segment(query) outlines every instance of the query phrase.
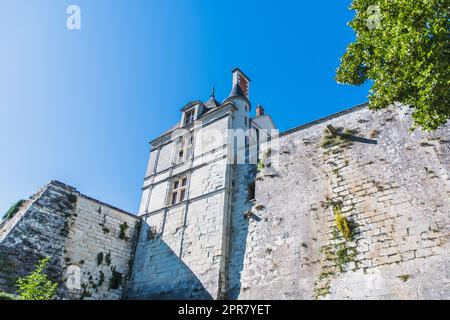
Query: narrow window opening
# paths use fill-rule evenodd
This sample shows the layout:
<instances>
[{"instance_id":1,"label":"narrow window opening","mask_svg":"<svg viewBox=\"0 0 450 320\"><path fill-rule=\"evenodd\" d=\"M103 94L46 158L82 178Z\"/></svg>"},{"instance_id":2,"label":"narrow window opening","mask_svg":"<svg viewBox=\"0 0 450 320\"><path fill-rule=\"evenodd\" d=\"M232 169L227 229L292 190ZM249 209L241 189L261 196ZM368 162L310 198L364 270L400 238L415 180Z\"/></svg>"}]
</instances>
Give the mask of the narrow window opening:
<instances>
[{"instance_id":1,"label":"narrow window opening","mask_svg":"<svg viewBox=\"0 0 450 320\"><path fill-rule=\"evenodd\" d=\"M178 151L176 154L175 164L180 164L184 162L192 157L193 143L193 139L192 135L187 136L189 137L181 137L177 145Z\"/></svg>"},{"instance_id":2,"label":"narrow window opening","mask_svg":"<svg viewBox=\"0 0 450 320\"><path fill-rule=\"evenodd\" d=\"M248 200L250 201L255 200L256 196L255 191L255 182L254 182L248 185Z\"/></svg>"},{"instance_id":3,"label":"narrow window opening","mask_svg":"<svg viewBox=\"0 0 450 320\"><path fill-rule=\"evenodd\" d=\"M260 133L258 128L255 128L256 136L256 145L257 149L256 151L257 157L257 162L259 162L260 158Z\"/></svg>"},{"instance_id":4,"label":"narrow window opening","mask_svg":"<svg viewBox=\"0 0 450 320\"><path fill-rule=\"evenodd\" d=\"M245 138L245 159L246 157L245 161L247 161L244 163L248 163L249 157L249 138L247 135Z\"/></svg>"}]
</instances>

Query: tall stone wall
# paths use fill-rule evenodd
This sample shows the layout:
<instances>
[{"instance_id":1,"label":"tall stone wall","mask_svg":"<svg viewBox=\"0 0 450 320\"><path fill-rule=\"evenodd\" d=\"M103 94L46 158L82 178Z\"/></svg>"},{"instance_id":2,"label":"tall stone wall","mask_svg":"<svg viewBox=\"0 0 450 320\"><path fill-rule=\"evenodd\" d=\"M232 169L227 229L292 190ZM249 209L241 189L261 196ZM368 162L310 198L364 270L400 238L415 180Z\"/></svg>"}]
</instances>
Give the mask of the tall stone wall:
<instances>
[{"instance_id":1,"label":"tall stone wall","mask_svg":"<svg viewBox=\"0 0 450 320\"><path fill-rule=\"evenodd\" d=\"M229 297L243 299L450 299L450 246L449 242L450 202L450 130L448 126L434 133L411 132L411 109L393 107L384 111L374 113L366 108L359 108L342 113L283 134L280 139L280 163L274 163L276 174L265 175L264 170L258 174L256 180L256 202L252 208L253 215L247 221L242 217L245 206L232 211L232 249L229 272ZM343 133L337 140L323 131L330 123ZM336 216L344 217L340 224L336 222ZM350 233L346 234L344 226L349 226ZM243 186L248 182L242 178Z\"/></svg>"},{"instance_id":2,"label":"tall stone wall","mask_svg":"<svg viewBox=\"0 0 450 320\"><path fill-rule=\"evenodd\" d=\"M139 219L130 214L80 194L77 190L59 182L52 181L29 200L13 218L3 223L0 227L0 290L15 293L14 284L18 277L27 275L33 270L37 261L47 256L51 258L48 270L50 277L59 283L57 295L59 299L120 299L129 276ZM66 285L68 280L72 281L73 276L80 278L80 285Z\"/></svg>"},{"instance_id":3,"label":"tall stone wall","mask_svg":"<svg viewBox=\"0 0 450 320\"><path fill-rule=\"evenodd\" d=\"M131 299L214 299L220 297L221 291L219 284L223 256L227 252L222 248L225 223L224 211L227 203L227 189L225 185L226 166L225 160L219 157L215 163L206 165L192 171L190 178L189 199L182 203L162 210L143 217L143 224L136 251L132 278L127 297Z\"/></svg>"}]
</instances>

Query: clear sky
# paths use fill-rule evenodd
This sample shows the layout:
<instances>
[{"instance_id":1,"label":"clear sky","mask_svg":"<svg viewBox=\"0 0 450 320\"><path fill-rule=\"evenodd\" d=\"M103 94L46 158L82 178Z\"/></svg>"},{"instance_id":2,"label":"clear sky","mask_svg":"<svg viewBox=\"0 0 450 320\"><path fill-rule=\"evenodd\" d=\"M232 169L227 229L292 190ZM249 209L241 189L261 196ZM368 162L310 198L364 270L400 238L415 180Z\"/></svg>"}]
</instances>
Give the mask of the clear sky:
<instances>
[{"instance_id":1,"label":"clear sky","mask_svg":"<svg viewBox=\"0 0 450 320\"><path fill-rule=\"evenodd\" d=\"M208 100L212 84L216 84L216 97L221 102L231 90L231 69L238 66L252 79L251 98L253 105L263 104L278 126L283 131L366 101L368 87L339 86L334 80L335 70L346 47L355 37L347 23L354 15L348 8L351 0L339 1L149 0L106 1L100 0L1 0L0 8L0 216L17 200L28 197L49 180L60 180L77 188L83 193L132 212L137 212L149 149L149 142L180 119L179 111L189 100ZM81 7L81 30L67 30L66 25L66 9L71 3Z\"/></svg>"}]
</instances>

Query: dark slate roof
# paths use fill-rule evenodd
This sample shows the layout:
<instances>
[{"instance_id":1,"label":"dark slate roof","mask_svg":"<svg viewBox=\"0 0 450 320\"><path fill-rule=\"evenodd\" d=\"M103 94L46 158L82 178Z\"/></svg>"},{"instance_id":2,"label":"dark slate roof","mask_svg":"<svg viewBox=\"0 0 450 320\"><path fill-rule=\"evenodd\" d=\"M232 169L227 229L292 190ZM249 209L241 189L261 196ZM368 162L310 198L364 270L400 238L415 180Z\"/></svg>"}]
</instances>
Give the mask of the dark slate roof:
<instances>
[{"instance_id":1,"label":"dark slate roof","mask_svg":"<svg viewBox=\"0 0 450 320\"><path fill-rule=\"evenodd\" d=\"M213 97L215 96L211 96L211 98L205 103L205 107L208 109L211 109L218 108L222 105Z\"/></svg>"},{"instance_id":2,"label":"dark slate roof","mask_svg":"<svg viewBox=\"0 0 450 320\"><path fill-rule=\"evenodd\" d=\"M231 94L230 92L229 98L234 97L241 97L247 99L242 91L241 87L237 84L235 84L232 89Z\"/></svg>"},{"instance_id":3,"label":"dark slate roof","mask_svg":"<svg viewBox=\"0 0 450 320\"><path fill-rule=\"evenodd\" d=\"M193 106L197 105L198 104L203 105L202 101L198 100L194 100L196 101L192 101L186 104L181 110L181 111L185 111Z\"/></svg>"}]
</instances>

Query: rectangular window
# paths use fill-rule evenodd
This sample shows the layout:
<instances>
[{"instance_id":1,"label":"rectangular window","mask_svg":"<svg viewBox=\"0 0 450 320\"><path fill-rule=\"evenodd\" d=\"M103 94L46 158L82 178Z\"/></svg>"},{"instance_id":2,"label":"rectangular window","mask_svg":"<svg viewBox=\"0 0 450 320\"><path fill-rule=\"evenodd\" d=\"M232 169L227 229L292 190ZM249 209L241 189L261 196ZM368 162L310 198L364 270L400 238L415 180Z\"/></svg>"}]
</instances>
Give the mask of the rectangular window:
<instances>
[{"instance_id":1,"label":"rectangular window","mask_svg":"<svg viewBox=\"0 0 450 320\"><path fill-rule=\"evenodd\" d=\"M260 158L259 153L260 155L260 133L258 128L255 128L256 136L256 145L257 151L256 149L257 159L257 163L259 162Z\"/></svg>"},{"instance_id":2,"label":"rectangular window","mask_svg":"<svg viewBox=\"0 0 450 320\"><path fill-rule=\"evenodd\" d=\"M177 144L177 148L178 150L176 154L175 164L180 164L184 162L192 157L192 147L193 139L192 135L187 136L189 137L181 137Z\"/></svg>"},{"instance_id":3,"label":"rectangular window","mask_svg":"<svg viewBox=\"0 0 450 320\"><path fill-rule=\"evenodd\" d=\"M183 124L187 125L191 124L194 120L195 114L195 109L193 109L191 110L186 112L185 115L185 123Z\"/></svg>"},{"instance_id":4,"label":"rectangular window","mask_svg":"<svg viewBox=\"0 0 450 320\"><path fill-rule=\"evenodd\" d=\"M180 177L182 178L177 178L173 183L172 185L170 205L174 205L182 202L186 199L187 185L187 178L185 177Z\"/></svg>"},{"instance_id":5,"label":"rectangular window","mask_svg":"<svg viewBox=\"0 0 450 320\"><path fill-rule=\"evenodd\" d=\"M249 158L249 138L247 135L245 138L245 161L247 162L245 162L247 165Z\"/></svg>"}]
</instances>

